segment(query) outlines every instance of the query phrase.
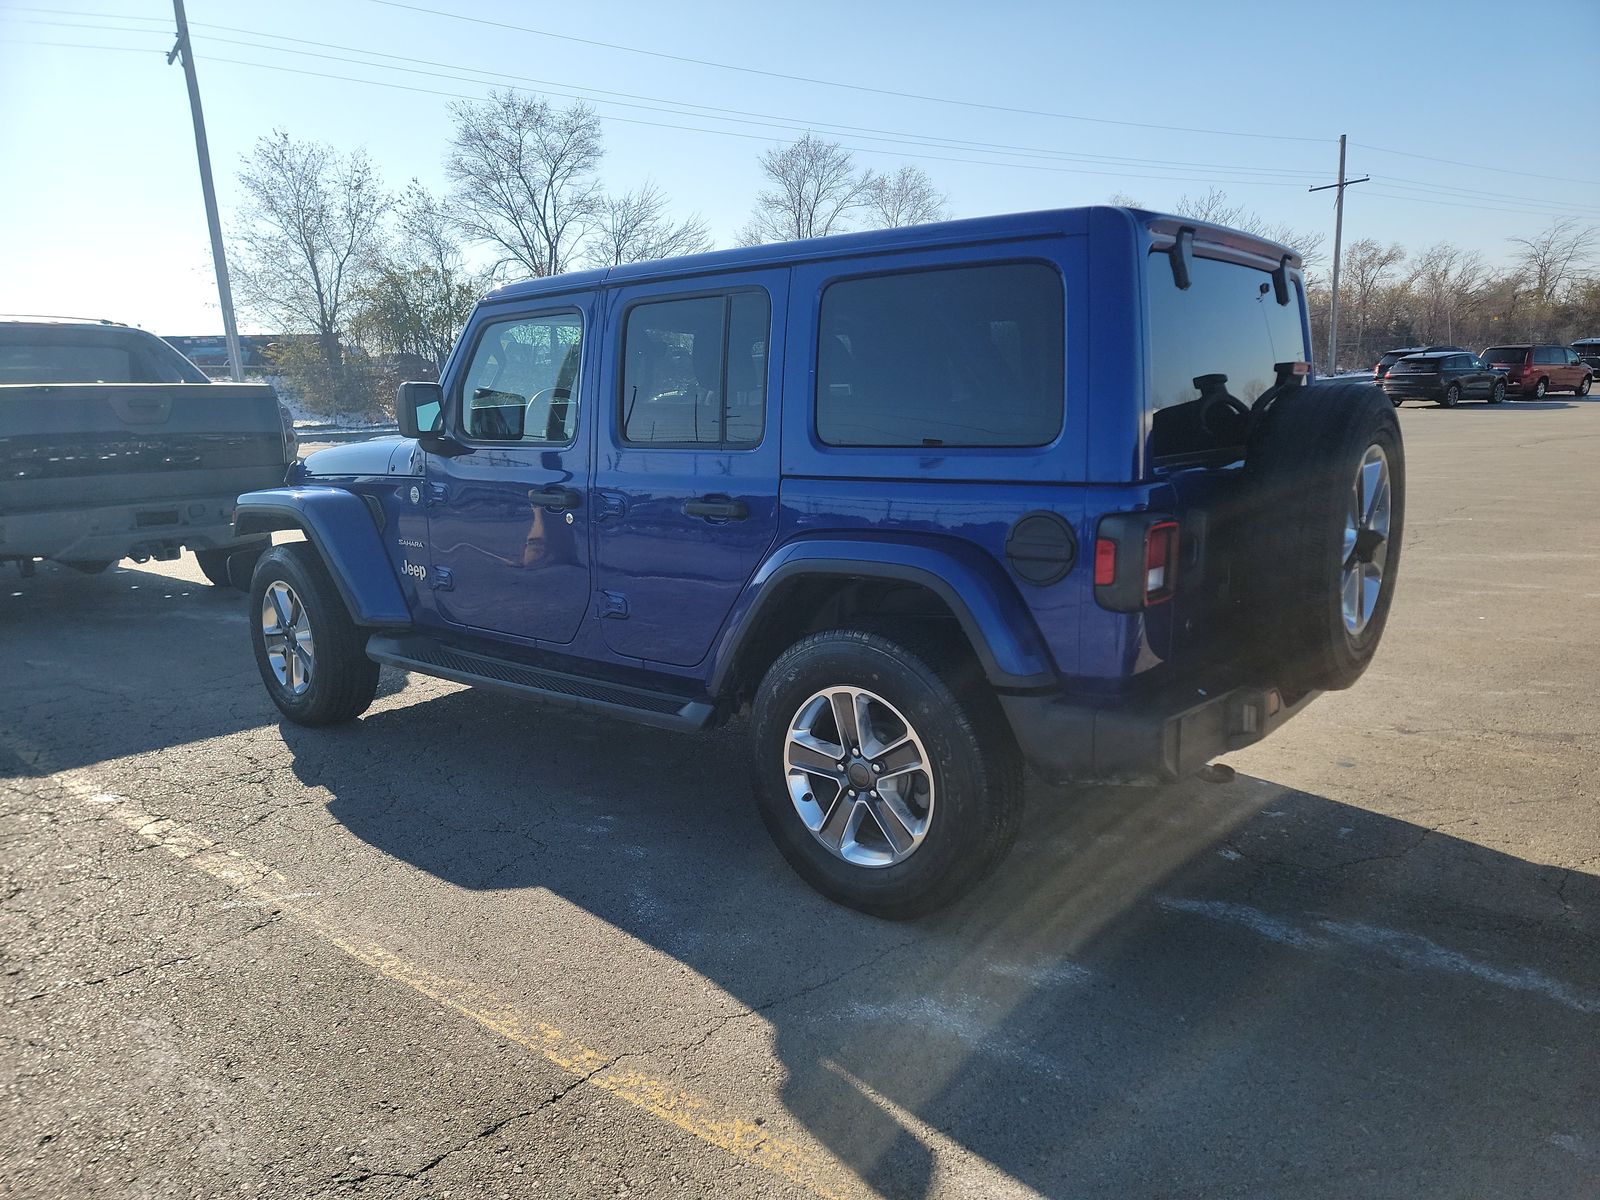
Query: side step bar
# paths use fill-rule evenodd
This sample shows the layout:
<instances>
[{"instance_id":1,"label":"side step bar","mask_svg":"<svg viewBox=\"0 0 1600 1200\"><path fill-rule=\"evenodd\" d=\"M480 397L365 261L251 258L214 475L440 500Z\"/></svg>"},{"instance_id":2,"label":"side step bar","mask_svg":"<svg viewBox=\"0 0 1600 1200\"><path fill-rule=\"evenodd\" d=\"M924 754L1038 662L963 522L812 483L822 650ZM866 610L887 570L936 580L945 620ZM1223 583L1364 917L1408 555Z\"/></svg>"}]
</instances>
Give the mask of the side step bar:
<instances>
[{"instance_id":1,"label":"side step bar","mask_svg":"<svg viewBox=\"0 0 1600 1200\"><path fill-rule=\"evenodd\" d=\"M467 684L491 688L527 698L675 730L695 730L705 728L714 712L712 704L687 700L680 696L563 673L444 645L428 636L375 634L369 639L365 653L376 662Z\"/></svg>"}]
</instances>

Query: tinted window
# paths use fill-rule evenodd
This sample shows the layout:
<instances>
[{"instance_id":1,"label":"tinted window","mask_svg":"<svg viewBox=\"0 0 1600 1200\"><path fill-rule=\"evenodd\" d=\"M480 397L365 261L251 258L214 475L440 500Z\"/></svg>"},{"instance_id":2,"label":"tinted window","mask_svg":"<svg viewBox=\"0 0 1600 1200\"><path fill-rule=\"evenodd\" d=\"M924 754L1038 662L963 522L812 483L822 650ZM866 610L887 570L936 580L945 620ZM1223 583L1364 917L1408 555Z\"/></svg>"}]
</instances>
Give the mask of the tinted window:
<instances>
[{"instance_id":1,"label":"tinted window","mask_svg":"<svg viewBox=\"0 0 1600 1200\"><path fill-rule=\"evenodd\" d=\"M463 385L463 429L469 438L493 441L511 441L547 445L569 445L575 432L582 335L581 315L569 311L500 322L487 327L478 342Z\"/></svg>"},{"instance_id":2,"label":"tinted window","mask_svg":"<svg viewBox=\"0 0 1600 1200\"><path fill-rule=\"evenodd\" d=\"M1472 369L1474 365L1474 361L1470 355L1453 355L1448 360L1448 368L1452 370L1458 370L1463 371Z\"/></svg>"},{"instance_id":3,"label":"tinted window","mask_svg":"<svg viewBox=\"0 0 1600 1200\"><path fill-rule=\"evenodd\" d=\"M1527 352L1527 347L1507 346L1487 348L1482 355L1483 359L1491 363L1508 364L1523 362Z\"/></svg>"},{"instance_id":4,"label":"tinted window","mask_svg":"<svg viewBox=\"0 0 1600 1200\"><path fill-rule=\"evenodd\" d=\"M1054 268L1041 264L1008 264L946 269L839 281L822 292L816 384L816 429L823 443L842 446L1037 446L1052 442L1061 430L1064 407L1064 306L1062 280Z\"/></svg>"},{"instance_id":5,"label":"tinted window","mask_svg":"<svg viewBox=\"0 0 1600 1200\"><path fill-rule=\"evenodd\" d=\"M1564 361L1557 351L1550 348L1541 347L1534 350L1534 362L1543 365L1550 365Z\"/></svg>"},{"instance_id":6,"label":"tinted window","mask_svg":"<svg viewBox=\"0 0 1600 1200\"><path fill-rule=\"evenodd\" d=\"M1265 271L1200 257L1191 260L1191 287L1178 290L1164 252L1150 258L1148 273L1150 346L1151 350L1148 404L1151 415L1151 453L1154 459L1170 462L1239 447L1245 425L1232 399L1247 407L1275 382L1275 363L1307 360L1298 291L1289 305L1277 304L1270 277ZM1398 371L1408 361L1402 359L1390 368Z\"/></svg>"},{"instance_id":7,"label":"tinted window","mask_svg":"<svg viewBox=\"0 0 1600 1200\"><path fill-rule=\"evenodd\" d=\"M48 327L20 325L0 328L0 383L16 384L137 383L205 383L208 378L173 349L152 335L133 330L72 326Z\"/></svg>"},{"instance_id":8,"label":"tinted window","mask_svg":"<svg viewBox=\"0 0 1600 1200\"><path fill-rule=\"evenodd\" d=\"M770 309L765 292L745 292L640 304L628 310L624 337L620 428L624 440L634 444L751 446L760 442L764 426Z\"/></svg>"}]
</instances>

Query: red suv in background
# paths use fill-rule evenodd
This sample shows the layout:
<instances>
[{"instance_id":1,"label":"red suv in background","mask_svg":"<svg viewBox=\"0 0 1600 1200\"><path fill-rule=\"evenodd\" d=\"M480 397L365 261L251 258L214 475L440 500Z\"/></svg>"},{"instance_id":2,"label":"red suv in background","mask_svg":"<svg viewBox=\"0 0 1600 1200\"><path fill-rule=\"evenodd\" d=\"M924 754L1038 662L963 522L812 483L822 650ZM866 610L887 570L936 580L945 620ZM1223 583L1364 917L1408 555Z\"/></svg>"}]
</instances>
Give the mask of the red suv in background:
<instances>
[{"instance_id":1,"label":"red suv in background","mask_svg":"<svg viewBox=\"0 0 1600 1200\"><path fill-rule=\"evenodd\" d=\"M1506 371L1507 392L1542 399L1548 391L1568 390L1579 396L1588 394L1594 371L1572 350L1563 346L1521 344L1486 348L1481 356L1491 367Z\"/></svg>"}]
</instances>

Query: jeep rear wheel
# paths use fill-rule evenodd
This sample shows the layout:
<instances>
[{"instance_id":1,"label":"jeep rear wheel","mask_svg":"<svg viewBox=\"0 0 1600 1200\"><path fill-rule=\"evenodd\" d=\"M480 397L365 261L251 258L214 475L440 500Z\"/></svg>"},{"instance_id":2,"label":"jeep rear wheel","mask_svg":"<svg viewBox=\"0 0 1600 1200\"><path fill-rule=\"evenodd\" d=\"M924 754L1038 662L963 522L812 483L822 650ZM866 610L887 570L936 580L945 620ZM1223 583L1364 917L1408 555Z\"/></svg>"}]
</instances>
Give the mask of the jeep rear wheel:
<instances>
[{"instance_id":1,"label":"jeep rear wheel","mask_svg":"<svg viewBox=\"0 0 1600 1200\"><path fill-rule=\"evenodd\" d=\"M1246 464L1255 481L1259 528L1252 576L1264 671L1290 691L1349 688L1367 667L1382 636L1395 589L1403 529L1405 490L1404 453L1394 409L1368 395L1366 389L1328 384L1300 389L1276 402Z\"/></svg>"},{"instance_id":2,"label":"jeep rear wheel","mask_svg":"<svg viewBox=\"0 0 1600 1200\"><path fill-rule=\"evenodd\" d=\"M752 727L757 802L764 822L787 861L811 886L841 904L899 920L932 911L952 901L986 874L1015 841L1022 806L1021 761L994 701L976 671L915 640L856 630L836 630L811 635L789 648L769 670L756 696Z\"/></svg>"},{"instance_id":3,"label":"jeep rear wheel","mask_svg":"<svg viewBox=\"0 0 1600 1200\"><path fill-rule=\"evenodd\" d=\"M252 642L259 671L271 699L285 717L301 725L318 726L349 721L366 710L376 693L379 666L365 655L365 634L354 624L321 557L309 542L279 545L263 555L256 566L250 585Z\"/></svg>"}]
</instances>

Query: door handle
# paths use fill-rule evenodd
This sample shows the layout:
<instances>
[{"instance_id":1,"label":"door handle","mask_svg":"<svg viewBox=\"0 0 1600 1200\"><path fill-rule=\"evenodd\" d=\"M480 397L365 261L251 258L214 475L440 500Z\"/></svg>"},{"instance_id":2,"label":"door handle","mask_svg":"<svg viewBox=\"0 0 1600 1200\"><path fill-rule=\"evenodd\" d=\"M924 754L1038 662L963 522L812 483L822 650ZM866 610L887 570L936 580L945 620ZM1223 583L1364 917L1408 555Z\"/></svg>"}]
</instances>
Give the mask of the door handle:
<instances>
[{"instance_id":1,"label":"door handle","mask_svg":"<svg viewBox=\"0 0 1600 1200\"><path fill-rule=\"evenodd\" d=\"M558 510L579 507L581 496L576 490L556 485L541 488L529 489L528 496L530 506Z\"/></svg>"},{"instance_id":2,"label":"door handle","mask_svg":"<svg viewBox=\"0 0 1600 1200\"><path fill-rule=\"evenodd\" d=\"M711 520L746 520L749 515L748 505L743 501L721 496L707 496L685 501L681 509L686 515Z\"/></svg>"}]
</instances>

